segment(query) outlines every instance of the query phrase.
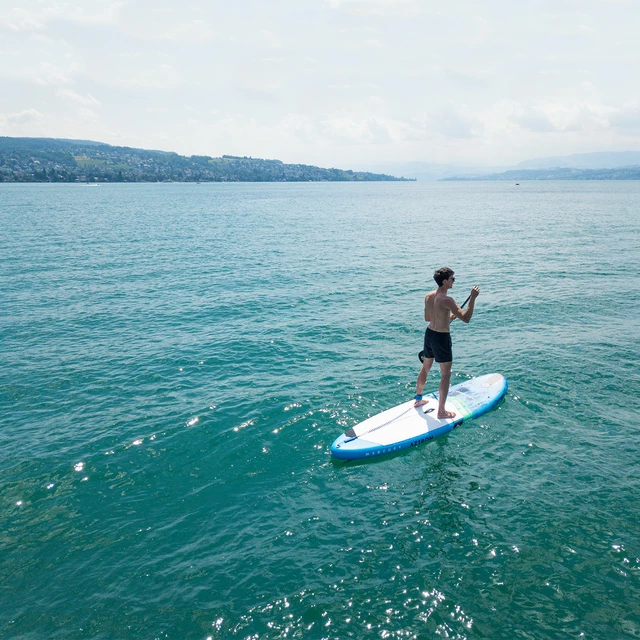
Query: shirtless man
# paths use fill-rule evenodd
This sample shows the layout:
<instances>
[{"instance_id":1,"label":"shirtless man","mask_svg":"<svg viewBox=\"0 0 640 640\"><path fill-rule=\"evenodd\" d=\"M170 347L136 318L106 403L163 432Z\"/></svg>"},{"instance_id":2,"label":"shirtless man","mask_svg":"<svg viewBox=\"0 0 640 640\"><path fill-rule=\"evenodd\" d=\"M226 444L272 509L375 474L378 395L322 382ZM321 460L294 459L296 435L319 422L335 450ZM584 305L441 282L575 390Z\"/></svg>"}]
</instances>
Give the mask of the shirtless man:
<instances>
[{"instance_id":1,"label":"shirtless man","mask_svg":"<svg viewBox=\"0 0 640 640\"><path fill-rule=\"evenodd\" d=\"M434 274L434 279L438 285L437 289L428 293L425 298L425 321L429 322L424 339L424 358L423 365L418 377L414 407L422 406L428 402L422 399L422 392L434 360L440 364L441 378L439 389L439 403L437 417L439 419L455 417L455 413L444 410L449 388L452 365L452 346L450 334L450 324L456 317L468 324L473 314L475 301L479 293L479 288L475 286L471 290L468 308L463 311L447 293L454 285L455 279L453 270L444 267L437 270Z\"/></svg>"}]
</instances>

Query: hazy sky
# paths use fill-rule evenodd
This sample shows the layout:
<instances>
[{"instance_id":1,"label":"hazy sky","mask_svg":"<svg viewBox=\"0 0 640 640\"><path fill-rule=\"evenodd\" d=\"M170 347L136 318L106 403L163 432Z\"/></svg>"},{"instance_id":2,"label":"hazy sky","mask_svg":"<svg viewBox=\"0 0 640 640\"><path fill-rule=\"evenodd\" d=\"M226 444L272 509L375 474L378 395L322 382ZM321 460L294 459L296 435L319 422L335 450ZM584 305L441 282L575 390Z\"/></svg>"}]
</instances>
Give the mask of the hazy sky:
<instances>
[{"instance_id":1,"label":"hazy sky","mask_svg":"<svg viewBox=\"0 0 640 640\"><path fill-rule=\"evenodd\" d=\"M640 0L451 0L447 2L424 0L183 0L98 0L0 0L0 135L82 138L122 145L169 150L184 154L247 155L354 169L377 162L410 161L504 165L534 157L604 150L640 150Z\"/></svg>"}]
</instances>

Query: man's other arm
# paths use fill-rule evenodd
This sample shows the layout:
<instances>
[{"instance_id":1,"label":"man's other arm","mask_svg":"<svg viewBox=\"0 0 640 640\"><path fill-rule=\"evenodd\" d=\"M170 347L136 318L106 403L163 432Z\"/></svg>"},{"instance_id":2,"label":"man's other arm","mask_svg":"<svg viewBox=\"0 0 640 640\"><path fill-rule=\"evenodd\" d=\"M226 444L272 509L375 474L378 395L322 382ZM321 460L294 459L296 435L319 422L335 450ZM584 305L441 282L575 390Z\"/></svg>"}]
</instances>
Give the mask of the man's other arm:
<instances>
[{"instance_id":1,"label":"man's other arm","mask_svg":"<svg viewBox=\"0 0 640 640\"><path fill-rule=\"evenodd\" d=\"M446 301L446 305L453 317L451 320L458 318L465 323L469 323L474 311L475 300L479 294L479 287L474 286L471 291L469 303L466 310L462 310L451 297Z\"/></svg>"}]
</instances>

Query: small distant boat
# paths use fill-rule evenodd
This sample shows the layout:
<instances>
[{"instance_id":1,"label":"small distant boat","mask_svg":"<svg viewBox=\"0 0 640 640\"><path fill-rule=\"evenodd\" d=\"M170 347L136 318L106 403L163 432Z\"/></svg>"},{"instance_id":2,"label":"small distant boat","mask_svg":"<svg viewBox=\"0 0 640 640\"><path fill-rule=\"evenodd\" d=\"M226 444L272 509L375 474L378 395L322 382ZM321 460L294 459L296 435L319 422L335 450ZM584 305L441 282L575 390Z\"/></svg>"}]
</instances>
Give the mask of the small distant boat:
<instances>
[{"instance_id":1,"label":"small distant boat","mask_svg":"<svg viewBox=\"0 0 640 640\"><path fill-rule=\"evenodd\" d=\"M515 186L520 186L520 184L518 183L516 183Z\"/></svg>"}]
</instances>

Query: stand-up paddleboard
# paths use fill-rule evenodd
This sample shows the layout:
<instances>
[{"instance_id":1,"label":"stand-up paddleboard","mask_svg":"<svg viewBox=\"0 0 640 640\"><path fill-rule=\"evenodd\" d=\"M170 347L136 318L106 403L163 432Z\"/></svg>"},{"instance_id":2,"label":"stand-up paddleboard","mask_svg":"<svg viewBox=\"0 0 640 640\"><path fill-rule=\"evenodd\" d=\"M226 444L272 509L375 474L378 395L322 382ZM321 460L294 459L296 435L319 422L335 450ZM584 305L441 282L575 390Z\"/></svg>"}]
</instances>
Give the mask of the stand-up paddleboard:
<instances>
[{"instance_id":1,"label":"stand-up paddleboard","mask_svg":"<svg viewBox=\"0 0 640 640\"><path fill-rule=\"evenodd\" d=\"M350 460L374 457L415 446L447 433L467 420L478 417L496 406L506 393L508 386L506 379L500 374L495 373L481 376L450 387L445 407L447 411L456 412L454 417L440 420L436 418L438 406L438 393L423 396L428 403L416 408L414 399L373 416L351 428L335 440L331 447L331 454L338 459Z\"/></svg>"}]
</instances>

